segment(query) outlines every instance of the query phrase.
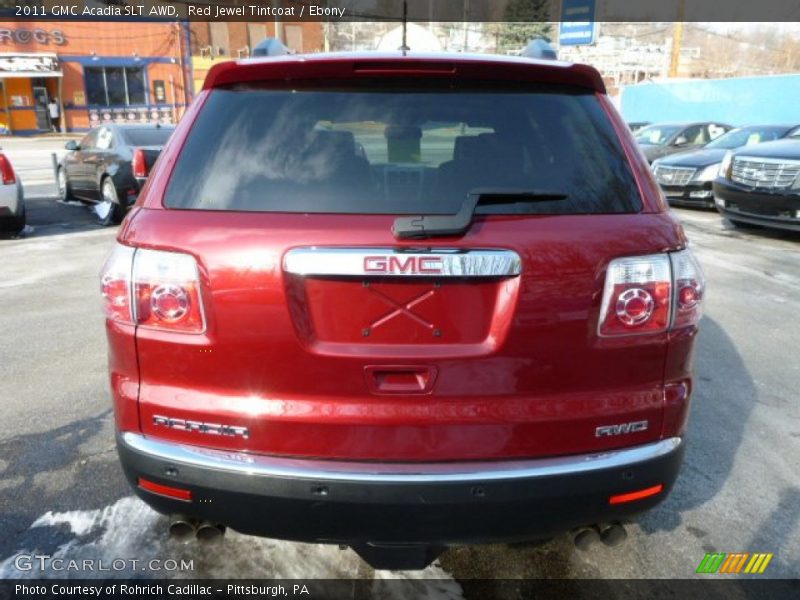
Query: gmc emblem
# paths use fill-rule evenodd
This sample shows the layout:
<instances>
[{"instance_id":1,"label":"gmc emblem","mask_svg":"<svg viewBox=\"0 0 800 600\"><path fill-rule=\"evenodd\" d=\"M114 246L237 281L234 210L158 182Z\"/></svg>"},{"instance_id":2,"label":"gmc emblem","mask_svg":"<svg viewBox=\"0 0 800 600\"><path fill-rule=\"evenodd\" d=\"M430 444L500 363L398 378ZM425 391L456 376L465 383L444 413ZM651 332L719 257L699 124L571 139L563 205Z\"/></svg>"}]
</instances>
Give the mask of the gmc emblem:
<instances>
[{"instance_id":1,"label":"gmc emblem","mask_svg":"<svg viewBox=\"0 0 800 600\"><path fill-rule=\"evenodd\" d=\"M644 431L648 429L648 420L632 422L597 427L595 431L595 436L598 437L614 436L627 434Z\"/></svg>"},{"instance_id":2,"label":"gmc emblem","mask_svg":"<svg viewBox=\"0 0 800 600\"><path fill-rule=\"evenodd\" d=\"M441 257L433 256L365 256L363 259L363 269L365 273L396 274L412 275L415 274L439 274L443 272L443 262Z\"/></svg>"}]
</instances>

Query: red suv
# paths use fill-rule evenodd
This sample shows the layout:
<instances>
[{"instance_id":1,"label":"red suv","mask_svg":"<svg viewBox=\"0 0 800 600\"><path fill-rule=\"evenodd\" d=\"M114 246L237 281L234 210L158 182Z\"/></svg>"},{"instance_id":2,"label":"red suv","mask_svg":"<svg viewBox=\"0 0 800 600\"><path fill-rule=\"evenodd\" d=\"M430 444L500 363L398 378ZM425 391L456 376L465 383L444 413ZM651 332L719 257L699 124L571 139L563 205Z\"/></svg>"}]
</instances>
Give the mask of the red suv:
<instances>
[{"instance_id":1,"label":"red suv","mask_svg":"<svg viewBox=\"0 0 800 600\"><path fill-rule=\"evenodd\" d=\"M583 526L607 524L660 503L678 475L692 384L691 361L704 288L701 271L627 127L608 101L600 75L591 67L519 58L351 54L244 60L218 64L165 148L122 230L102 273L119 452L126 476L140 498L160 512L268 537L349 545L375 567L423 567L451 544L536 539Z\"/></svg>"}]
</instances>

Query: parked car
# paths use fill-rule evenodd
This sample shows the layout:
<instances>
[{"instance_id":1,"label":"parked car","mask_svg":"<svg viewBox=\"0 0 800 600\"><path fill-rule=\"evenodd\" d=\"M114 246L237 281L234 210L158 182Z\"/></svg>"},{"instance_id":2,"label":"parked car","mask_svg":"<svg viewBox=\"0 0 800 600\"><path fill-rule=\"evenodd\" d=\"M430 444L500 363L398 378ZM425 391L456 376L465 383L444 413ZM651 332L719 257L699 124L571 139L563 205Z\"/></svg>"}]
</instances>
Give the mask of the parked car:
<instances>
[{"instance_id":1,"label":"parked car","mask_svg":"<svg viewBox=\"0 0 800 600\"><path fill-rule=\"evenodd\" d=\"M74 198L91 204L100 222L105 225L119 224L127 210L135 201L160 151L173 131L173 126L157 124L104 124L93 129L79 142L69 141L65 147L68 151L58 166L57 179L60 199L64 201Z\"/></svg>"},{"instance_id":2,"label":"parked car","mask_svg":"<svg viewBox=\"0 0 800 600\"><path fill-rule=\"evenodd\" d=\"M122 228L102 272L119 456L135 494L157 510L173 516L173 533L207 535L226 526L246 534L350 546L376 568L424 567L450 544L544 538L580 527L577 540L601 539L612 545L625 535L619 520L657 505L669 493L678 473L693 381L691 364L704 291L703 274L624 122L606 95L602 77L590 66L515 57L393 54L325 54L215 64Z\"/></svg>"},{"instance_id":3,"label":"parked car","mask_svg":"<svg viewBox=\"0 0 800 600\"><path fill-rule=\"evenodd\" d=\"M744 127L732 130L711 142L699 150L678 153L653 161L652 167L656 180L661 186L670 204L714 208L712 182L718 176L721 163L727 151L741 147L779 139L800 132L800 126L795 125L773 125Z\"/></svg>"},{"instance_id":4,"label":"parked car","mask_svg":"<svg viewBox=\"0 0 800 600\"><path fill-rule=\"evenodd\" d=\"M648 126L637 131L635 135L637 141L648 162L652 163L656 159L675 153L695 149L705 145L733 128L729 125L713 122L695 122L693 123L661 123Z\"/></svg>"},{"instance_id":5,"label":"parked car","mask_svg":"<svg viewBox=\"0 0 800 600\"><path fill-rule=\"evenodd\" d=\"M628 126L633 133L635 133L652 123L648 121L641 121L639 122L628 122Z\"/></svg>"},{"instance_id":6,"label":"parked car","mask_svg":"<svg viewBox=\"0 0 800 600\"><path fill-rule=\"evenodd\" d=\"M750 225L760 225L787 230L800 231L800 131L794 131L789 138L731 151L725 156L720 169L720 176L713 182L713 193L717 209L733 226Z\"/></svg>"},{"instance_id":7,"label":"parked car","mask_svg":"<svg viewBox=\"0 0 800 600\"><path fill-rule=\"evenodd\" d=\"M26 222L26 215L23 188L7 156L0 151L0 176L2 184L0 186L0 231L16 234L24 229Z\"/></svg>"}]
</instances>

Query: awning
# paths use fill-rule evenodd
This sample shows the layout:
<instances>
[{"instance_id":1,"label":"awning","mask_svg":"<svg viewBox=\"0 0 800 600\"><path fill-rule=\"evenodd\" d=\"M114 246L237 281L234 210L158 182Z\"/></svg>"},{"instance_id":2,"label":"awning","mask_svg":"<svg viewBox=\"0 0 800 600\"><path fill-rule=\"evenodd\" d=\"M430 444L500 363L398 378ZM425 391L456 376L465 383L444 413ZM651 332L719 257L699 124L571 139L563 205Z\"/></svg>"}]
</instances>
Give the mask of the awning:
<instances>
[{"instance_id":1,"label":"awning","mask_svg":"<svg viewBox=\"0 0 800 600\"><path fill-rule=\"evenodd\" d=\"M62 77L63 75L57 55L52 53L0 53L0 79L7 78L52 77Z\"/></svg>"}]
</instances>

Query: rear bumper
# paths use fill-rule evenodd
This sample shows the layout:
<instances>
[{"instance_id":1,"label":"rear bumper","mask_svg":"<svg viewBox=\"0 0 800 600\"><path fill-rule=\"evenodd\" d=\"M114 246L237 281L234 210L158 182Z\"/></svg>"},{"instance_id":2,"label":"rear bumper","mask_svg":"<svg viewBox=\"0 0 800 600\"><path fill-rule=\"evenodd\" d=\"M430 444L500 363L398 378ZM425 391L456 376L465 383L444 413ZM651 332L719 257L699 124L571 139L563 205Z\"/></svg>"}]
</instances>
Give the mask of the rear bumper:
<instances>
[{"instance_id":1,"label":"rear bumper","mask_svg":"<svg viewBox=\"0 0 800 600\"><path fill-rule=\"evenodd\" d=\"M577 526L615 520L654 506L666 496L677 476L685 447L679 437L639 446L596 454L543 459L493 462L400 464L289 459L214 450L159 441L132 433L122 433L116 438L124 472L139 497L161 513L187 515L219 522L243 533L299 541L359 544L368 542L438 544L473 543L535 539L559 533ZM182 501L145 491L137 485L140 477L163 485L191 490L191 501ZM610 496L639 490L661 484L665 489L652 497L625 504L610 505Z\"/></svg>"},{"instance_id":2,"label":"rear bumper","mask_svg":"<svg viewBox=\"0 0 800 600\"><path fill-rule=\"evenodd\" d=\"M14 184L4 185L0 184L0 217L13 217L17 216L22 212L23 202L22 186L18 183Z\"/></svg>"}]
</instances>

